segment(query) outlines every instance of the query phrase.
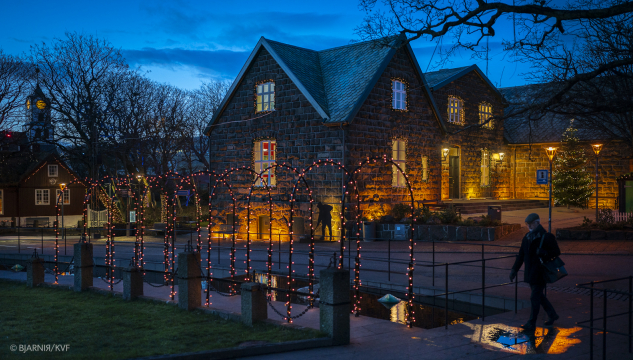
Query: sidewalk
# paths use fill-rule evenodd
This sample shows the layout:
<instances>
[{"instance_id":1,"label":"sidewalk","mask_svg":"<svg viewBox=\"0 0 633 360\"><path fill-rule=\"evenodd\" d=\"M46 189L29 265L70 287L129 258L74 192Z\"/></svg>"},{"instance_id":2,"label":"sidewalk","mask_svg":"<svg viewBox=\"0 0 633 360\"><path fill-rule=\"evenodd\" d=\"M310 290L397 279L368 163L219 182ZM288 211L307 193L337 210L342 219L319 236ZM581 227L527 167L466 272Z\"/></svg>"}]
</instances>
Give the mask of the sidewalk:
<instances>
[{"instance_id":1,"label":"sidewalk","mask_svg":"<svg viewBox=\"0 0 633 360\"><path fill-rule=\"evenodd\" d=\"M515 315L512 311L488 317L483 322L479 319L449 326L448 329L438 328L427 330L419 328L408 329L404 325L363 316L357 317L350 315L351 327L351 345L325 348L255 357L259 359L358 359L488 359L541 358L547 354L562 359L589 359L589 330L576 326L575 322L588 319L588 297L583 295L549 292L548 296L561 317L552 329L538 327L533 337L525 336L518 326L529 317L529 309L522 309ZM628 353L626 337L607 335L607 353L609 359L633 359ZM240 296L226 297L213 293L211 309L236 313L240 311ZM319 308L311 310L295 321L295 325L319 329ZM145 295L165 300L169 300L169 287L154 288L145 283ZM625 311L628 307L628 301L610 300L609 314ZM609 329L626 331L627 322L622 317L609 319ZM0 278L26 280L26 273L0 271ZM601 332L594 335L595 354L598 359L602 346ZM60 276L59 284L72 286L73 276ZM108 289L108 284L98 278L93 282L96 288ZM301 312L305 307L293 304L293 315ZM514 343L514 338L518 333L517 345L504 346L504 342ZM283 312L283 303L274 301L274 306ZM281 319L269 309L269 319ZM54 277L47 273L45 281L53 283ZM117 292L122 291L122 282L114 286ZM539 323L546 316L541 312ZM601 304L602 300L595 300L596 306Z\"/></svg>"}]
</instances>

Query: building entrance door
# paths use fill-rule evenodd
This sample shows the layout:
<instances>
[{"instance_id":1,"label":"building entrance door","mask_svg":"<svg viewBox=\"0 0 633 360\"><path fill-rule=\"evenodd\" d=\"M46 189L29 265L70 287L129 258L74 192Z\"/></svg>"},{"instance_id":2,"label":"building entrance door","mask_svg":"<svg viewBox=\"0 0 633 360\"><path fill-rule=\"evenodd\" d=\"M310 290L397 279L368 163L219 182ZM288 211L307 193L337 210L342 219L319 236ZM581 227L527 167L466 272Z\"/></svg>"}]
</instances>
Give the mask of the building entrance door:
<instances>
[{"instance_id":1,"label":"building entrance door","mask_svg":"<svg viewBox=\"0 0 633 360\"><path fill-rule=\"evenodd\" d=\"M264 239L268 240L269 239L270 231L270 217L268 216L259 216L258 227L258 234L257 238L260 239Z\"/></svg>"},{"instance_id":2,"label":"building entrance door","mask_svg":"<svg viewBox=\"0 0 633 360\"><path fill-rule=\"evenodd\" d=\"M459 156L449 156L449 198L453 199L457 199L460 197L459 190L460 186L459 181L460 181L459 170Z\"/></svg>"}]
</instances>

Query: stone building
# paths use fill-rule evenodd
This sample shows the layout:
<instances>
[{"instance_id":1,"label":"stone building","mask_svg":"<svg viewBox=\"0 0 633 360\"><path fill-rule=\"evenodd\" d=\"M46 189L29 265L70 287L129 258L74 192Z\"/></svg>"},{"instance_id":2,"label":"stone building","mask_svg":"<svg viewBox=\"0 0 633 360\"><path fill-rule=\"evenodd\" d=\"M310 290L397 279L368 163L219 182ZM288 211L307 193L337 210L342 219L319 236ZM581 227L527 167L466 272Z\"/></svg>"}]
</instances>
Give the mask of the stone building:
<instances>
[{"instance_id":1,"label":"stone building","mask_svg":"<svg viewBox=\"0 0 633 360\"><path fill-rule=\"evenodd\" d=\"M275 208L272 221L273 233L284 232L283 217L288 218L292 188L300 177L295 171L279 167L264 171L272 163L288 165L300 172L304 171L309 191L302 185L297 188L294 216L301 219L295 232L309 229L310 191L313 200L334 206L334 236L340 230L341 196L346 177L340 167L328 165L310 168L316 161L330 159L352 171L366 158L385 156L394 163L378 161L362 168L353 176L357 183L362 215L369 218L383 215L396 203L422 202L437 202L451 199L509 197L509 168L502 159L508 149L503 140L503 125L485 121L503 111L502 96L476 66L426 74L422 73L410 45L399 46L400 38L395 37L375 42L363 42L321 51L314 51L261 38L205 131L210 141L210 170L218 172L247 166L263 174L263 181L244 170L235 171L226 178L231 191L223 183L217 191L211 214L221 221L227 221L231 202L235 200L241 232L246 232L247 198L251 196L249 232L265 238L270 224L266 200L268 193L262 182L269 182ZM348 199L356 201L354 188L347 184ZM356 208L349 207L348 218L356 214ZM395 165L405 172L405 178ZM392 46L382 46L385 41Z\"/></svg>"}]
</instances>

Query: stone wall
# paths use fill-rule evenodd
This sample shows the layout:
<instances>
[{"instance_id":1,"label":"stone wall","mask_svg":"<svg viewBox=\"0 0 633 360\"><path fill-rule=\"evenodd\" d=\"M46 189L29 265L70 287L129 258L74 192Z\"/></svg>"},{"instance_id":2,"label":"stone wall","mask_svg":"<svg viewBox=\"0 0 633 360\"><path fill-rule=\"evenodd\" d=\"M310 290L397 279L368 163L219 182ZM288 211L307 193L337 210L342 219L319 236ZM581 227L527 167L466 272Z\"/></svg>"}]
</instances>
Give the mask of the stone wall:
<instances>
[{"instance_id":1,"label":"stone wall","mask_svg":"<svg viewBox=\"0 0 633 360\"><path fill-rule=\"evenodd\" d=\"M535 144L531 146L512 146L511 167L512 178L511 180L513 197L520 199L542 198L547 199L549 195L549 185L536 185L536 170L543 169L549 170L549 162L544 149L549 146L560 147L561 143L552 143L550 144ZM618 191L616 178L621 175L630 172L632 168L630 151L620 144L615 142L605 145L600 154L599 171L599 206L615 209ZM594 177L595 171L595 156L589 144L582 144L586 149L588 161L586 168ZM589 208L595 208L595 194L588 201Z\"/></svg>"},{"instance_id":2,"label":"stone wall","mask_svg":"<svg viewBox=\"0 0 633 360\"><path fill-rule=\"evenodd\" d=\"M501 116L503 112L503 105L499 97L476 72L473 71L433 92L433 96L440 111L446 120L450 134L440 147L459 147L460 165L460 198L480 198L485 197L508 198L508 183L507 158L503 161L491 161L491 186L481 187L481 149L489 149L491 153L508 152L503 140L503 124L499 122L494 123L492 129L474 126L479 123L479 104L486 102L492 105L493 116ZM455 96L463 100L464 122L460 124L453 124L448 122L448 96ZM442 160L442 199L448 199L449 195L448 183L449 171L448 157Z\"/></svg>"},{"instance_id":3,"label":"stone wall","mask_svg":"<svg viewBox=\"0 0 633 360\"><path fill-rule=\"evenodd\" d=\"M260 139L275 139L277 143L276 159L279 164L284 163L301 170L319 159L329 158L341 162L342 148L342 130L324 126L321 117L268 52L263 47L240 83L234 96L228 103L216 126L211 131L210 166L212 171L221 172L233 168L252 166L253 144ZM284 217L289 218L290 195L297 176L289 170L277 170L277 186L272 191L274 211L272 224L275 236L280 229L284 234L288 232ZM342 175L331 167L321 167L312 171L307 178L315 199L337 207L339 201ZM243 171L230 176L229 181L238 202L238 216L241 224L240 233L246 233L246 199L253 176ZM264 113L255 111L254 104L256 83L270 79L275 81L276 111ZM268 215L267 192L260 188L253 191L251 233L257 230L257 216ZM232 199L225 187L219 189L220 196L214 199L212 215L225 218L231 209ZM295 216L304 216L307 232L309 228L309 199L304 187L299 187ZM333 231L338 234L338 216L333 212Z\"/></svg>"}]
</instances>

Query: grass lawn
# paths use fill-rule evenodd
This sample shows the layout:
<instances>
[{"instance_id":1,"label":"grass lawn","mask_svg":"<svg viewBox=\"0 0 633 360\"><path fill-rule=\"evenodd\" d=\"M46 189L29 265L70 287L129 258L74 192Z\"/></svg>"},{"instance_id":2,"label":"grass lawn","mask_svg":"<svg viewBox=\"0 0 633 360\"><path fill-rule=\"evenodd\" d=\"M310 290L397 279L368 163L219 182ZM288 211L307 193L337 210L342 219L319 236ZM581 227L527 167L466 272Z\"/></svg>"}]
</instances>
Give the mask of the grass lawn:
<instances>
[{"instance_id":1,"label":"grass lawn","mask_svg":"<svg viewBox=\"0 0 633 360\"><path fill-rule=\"evenodd\" d=\"M146 356L200 351L234 347L245 341L257 341L280 342L313 338L324 336L315 330L301 330L282 328L273 325L261 324L251 327L199 311L187 312L172 305L140 301L127 302L120 298L91 293L77 293L68 290L47 288L27 288L24 284L0 280L0 359L123 359ZM69 344L68 352L10 352L11 344Z\"/></svg>"}]
</instances>

